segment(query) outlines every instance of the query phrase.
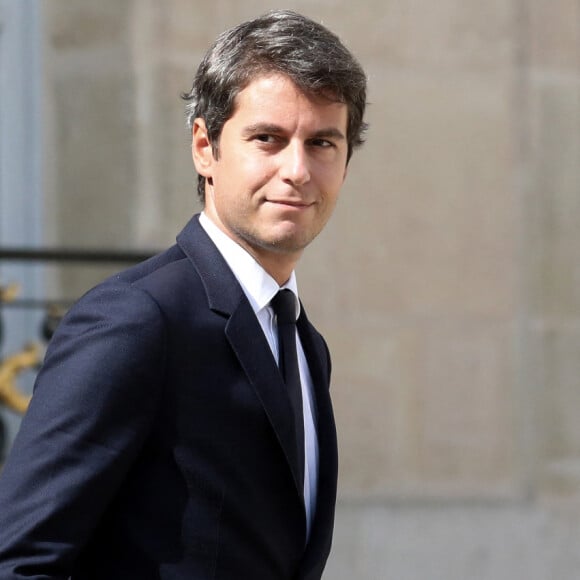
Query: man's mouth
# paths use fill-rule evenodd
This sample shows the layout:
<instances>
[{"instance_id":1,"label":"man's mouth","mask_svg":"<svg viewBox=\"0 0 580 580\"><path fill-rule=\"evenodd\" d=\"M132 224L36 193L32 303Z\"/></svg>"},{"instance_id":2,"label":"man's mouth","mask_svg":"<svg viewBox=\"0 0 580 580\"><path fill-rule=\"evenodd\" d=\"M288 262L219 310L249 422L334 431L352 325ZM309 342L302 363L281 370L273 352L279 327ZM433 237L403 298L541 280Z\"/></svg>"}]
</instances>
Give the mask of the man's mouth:
<instances>
[{"instance_id":1,"label":"man's mouth","mask_svg":"<svg viewBox=\"0 0 580 580\"><path fill-rule=\"evenodd\" d=\"M302 200L280 199L268 199L267 202L284 207L289 208L293 208L298 210L301 209L305 209L309 207L314 204L311 202L307 202Z\"/></svg>"}]
</instances>

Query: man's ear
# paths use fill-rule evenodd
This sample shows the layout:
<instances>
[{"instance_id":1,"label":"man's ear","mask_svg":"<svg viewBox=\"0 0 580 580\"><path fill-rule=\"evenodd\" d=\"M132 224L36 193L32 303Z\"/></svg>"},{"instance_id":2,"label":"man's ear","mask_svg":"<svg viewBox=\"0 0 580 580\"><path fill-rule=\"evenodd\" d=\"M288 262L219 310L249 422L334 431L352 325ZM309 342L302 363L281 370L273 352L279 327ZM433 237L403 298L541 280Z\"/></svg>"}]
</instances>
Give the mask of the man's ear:
<instances>
[{"instance_id":1,"label":"man's ear","mask_svg":"<svg viewBox=\"0 0 580 580\"><path fill-rule=\"evenodd\" d=\"M204 177L211 178L212 174L212 168L214 160L212 146L209 139L204 118L195 118L192 129L192 157L197 172Z\"/></svg>"}]
</instances>

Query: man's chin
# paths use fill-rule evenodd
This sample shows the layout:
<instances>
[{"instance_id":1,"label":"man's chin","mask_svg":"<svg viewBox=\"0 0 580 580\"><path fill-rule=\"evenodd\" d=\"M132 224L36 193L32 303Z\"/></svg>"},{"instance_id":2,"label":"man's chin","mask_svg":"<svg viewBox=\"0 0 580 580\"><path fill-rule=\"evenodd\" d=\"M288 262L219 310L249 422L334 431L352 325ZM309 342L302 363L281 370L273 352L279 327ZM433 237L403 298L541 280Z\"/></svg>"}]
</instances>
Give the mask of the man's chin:
<instances>
[{"instance_id":1,"label":"man's chin","mask_svg":"<svg viewBox=\"0 0 580 580\"><path fill-rule=\"evenodd\" d=\"M282 236L281 234L269 236L268 238L256 241L261 250L269 251L274 253L285 254L300 254L308 245L313 240L310 236L291 234L293 235L287 234Z\"/></svg>"}]
</instances>

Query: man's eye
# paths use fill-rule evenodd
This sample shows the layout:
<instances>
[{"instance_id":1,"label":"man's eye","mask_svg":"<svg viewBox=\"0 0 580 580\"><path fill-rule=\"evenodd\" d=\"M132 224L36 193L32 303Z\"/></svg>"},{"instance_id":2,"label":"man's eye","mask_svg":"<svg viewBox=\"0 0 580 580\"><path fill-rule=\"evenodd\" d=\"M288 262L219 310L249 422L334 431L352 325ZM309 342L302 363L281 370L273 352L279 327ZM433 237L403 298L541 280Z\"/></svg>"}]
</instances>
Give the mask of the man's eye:
<instances>
[{"instance_id":1,"label":"man's eye","mask_svg":"<svg viewBox=\"0 0 580 580\"><path fill-rule=\"evenodd\" d=\"M266 143L274 143L276 139L275 138L274 136L267 134L261 134L255 136L255 139L261 142Z\"/></svg>"},{"instance_id":2,"label":"man's eye","mask_svg":"<svg viewBox=\"0 0 580 580\"><path fill-rule=\"evenodd\" d=\"M325 139L315 139L312 141L312 145L316 147L327 148L333 147L334 145L332 142Z\"/></svg>"}]
</instances>

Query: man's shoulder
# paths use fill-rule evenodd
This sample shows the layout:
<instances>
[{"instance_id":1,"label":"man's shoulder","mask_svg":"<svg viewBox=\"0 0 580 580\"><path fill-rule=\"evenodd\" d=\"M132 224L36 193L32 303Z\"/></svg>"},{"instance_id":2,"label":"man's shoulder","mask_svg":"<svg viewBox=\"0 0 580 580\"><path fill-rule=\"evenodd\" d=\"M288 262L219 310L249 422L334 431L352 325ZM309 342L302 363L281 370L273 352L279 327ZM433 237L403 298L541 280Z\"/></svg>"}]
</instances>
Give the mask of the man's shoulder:
<instances>
[{"instance_id":1,"label":"man's shoulder","mask_svg":"<svg viewBox=\"0 0 580 580\"><path fill-rule=\"evenodd\" d=\"M140 313L144 316L146 311L152 316L169 305L178 302L180 295L186 288L195 293L200 286L197 274L189 259L178 246L173 246L168 249L140 263L134 265L107 278L85 293L70 309L71 313L102 311L112 316L115 312L117 317L133 317Z\"/></svg>"},{"instance_id":2,"label":"man's shoulder","mask_svg":"<svg viewBox=\"0 0 580 580\"><path fill-rule=\"evenodd\" d=\"M165 279L183 273L183 269L187 267L188 259L178 245L173 245L168 249L145 260L113 275L103 282L105 284L125 284L145 287L159 279Z\"/></svg>"},{"instance_id":3,"label":"man's shoulder","mask_svg":"<svg viewBox=\"0 0 580 580\"><path fill-rule=\"evenodd\" d=\"M205 296L204 284L190 257L186 256L178 246L174 246L168 250L140 264L134 266L109 279L105 284L116 286L129 286L134 293L145 293L164 310L178 306L184 303L196 302L201 296Z\"/></svg>"}]
</instances>

